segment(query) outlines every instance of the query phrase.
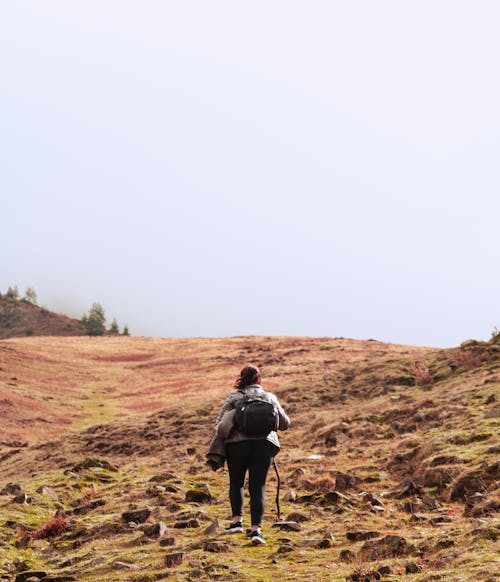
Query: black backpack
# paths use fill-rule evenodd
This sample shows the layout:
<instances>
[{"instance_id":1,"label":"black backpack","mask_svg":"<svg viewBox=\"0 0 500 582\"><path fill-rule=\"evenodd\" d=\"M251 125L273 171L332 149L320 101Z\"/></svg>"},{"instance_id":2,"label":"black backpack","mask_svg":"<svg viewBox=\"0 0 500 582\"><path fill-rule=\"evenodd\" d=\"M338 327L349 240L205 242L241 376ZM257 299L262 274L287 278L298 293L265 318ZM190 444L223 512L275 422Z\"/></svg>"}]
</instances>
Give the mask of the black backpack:
<instances>
[{"instance_id":1,"label":"black backpack","mask_svg":"<svg viewBox=\"0 0 500 582\"><path fill-rule=\"evenodd\" d=\"M270 402L270 398L268 394L264 392L256 395L245 394L236 405L234 421L237 430L247 436L255 438L266 438L270 432L278 429L279 416L276 406Z\"/></svg>"}]
</instances>

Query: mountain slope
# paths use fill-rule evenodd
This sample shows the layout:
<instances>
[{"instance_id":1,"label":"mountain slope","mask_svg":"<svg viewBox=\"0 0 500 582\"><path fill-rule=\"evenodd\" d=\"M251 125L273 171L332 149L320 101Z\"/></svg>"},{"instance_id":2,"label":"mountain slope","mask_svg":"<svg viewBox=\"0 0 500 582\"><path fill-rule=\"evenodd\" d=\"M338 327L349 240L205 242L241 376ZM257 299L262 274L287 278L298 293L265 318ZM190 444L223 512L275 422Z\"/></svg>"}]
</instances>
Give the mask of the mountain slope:
<instances>
[{"instance_id":1,"label":"mountain slope","mask_svg":"<svg viewBox=\"0 0 500 582\"><path fill-rule=\"evenodd\" d=\"M277 576L284 580L411 580L492 580L498 525L498 412L500 358L498 344L470 342L460 349L440 350L326 338L243 338L181 340L110 337L106 338L28 338L0 342L0 401L7 432L0 451L1 489L9 480L20 488L0 497L4 525L0 525L0 570L13 579L24 568L86 580L153 580L168 577L177 580L270 580ZM281 436L282 450L277 459L283 476L281 511L295 523L274 527L274 476L269 477L265 532L269 544L261 548L251 547L243 536L224 537L214 521L228 518L227 473L207 470L203 457L218 407L241 367L250 361L261 366L266 388L275 391L292 419L292 428Z\"/></svg>"},{"instance_id":2,"label":"mountain slope","mask_svg":"<svg viewBox=\"0 0 500 582\"><path fill-rule=\"evenodd\" d=\"M12 299L4 295L0 295L0 339L38 335L49 336L64 336L87 335L85 327L81 322L65 315L58 314L33 304L25 300Z\"/></svg>"}]
</instances>

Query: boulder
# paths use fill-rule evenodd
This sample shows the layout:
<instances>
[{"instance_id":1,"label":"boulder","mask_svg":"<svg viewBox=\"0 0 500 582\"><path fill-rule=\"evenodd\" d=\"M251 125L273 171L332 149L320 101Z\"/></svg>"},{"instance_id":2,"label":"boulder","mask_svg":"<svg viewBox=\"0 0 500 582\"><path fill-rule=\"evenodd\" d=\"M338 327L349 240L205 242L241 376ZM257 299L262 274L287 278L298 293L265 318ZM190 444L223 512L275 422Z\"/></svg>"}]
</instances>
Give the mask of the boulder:
<instances>
[{"instance_id":1,"label":"boulder","mask_svg":"<svg viewBox=\"0 0 500 582\"><path fill-rule=\"evenodd\" d=\"M376 560L380 558L388 558L406 555L409 551L409 547L404 537L396 535L387 535L380 539L366 541L360 551L360 556L372 560Z\"/></svg>"},{"instance_id":2,"label":"boulder","mask_svg":"<svg viewBox=\"0 0 500 582\"><path fill-rule=\"evenodd\" d=\"M277 528L278 528L282 531L298 531L302 530L300 524L294 521L281 521L283 522L278 522L274 523L272 527Z\"/></svg>"},{"instance_id":3,"label":"boulder","mask_svg":"<svg viewBox=\"0 0 500 582\"><path fill-rule=\"evenodd\" d=\"M227 542L223 541L205 541L202 547L204 551L216 553L227 552L229 548Z\"/></svg>"},{"instance_id":4,"label":"boulder","mask_svg":"<svg viewBox=\"0 0 500 582\"><path fill-rule=\"evenodd\" d=\"M380 538L382 534L376 531L356 530L353 530L346 532L346 537L350 542L364 541L376 538Z\"/></svg>"},{"instance_id":5,"label":"boulder","mask_svg":"<svg viewBox=\"0 0 500 582\"><path fill-rule=\"evenodd\" d=\"M183 561L184 553L182 552L179 552L175 553L166 555L164 560L165 566L169 568L180 565Z\"/></svg>"},{"instance_id":6,"label":"boulder","mask_svg":"<svg viewBox=\"0 0 500 582\"><path fill-rule=\"evenodd\" d=\"M173 527L178 529L197 528L201 525L198 519L194 518L190 519L182 520L175 522Z\"/></svg>"},{"instance_id":7,"label":"boulder","mask_svg":"<svg viewBox=\"0 0 500 582\"><path fill-rule=\"evenodd\" d=\"M22 488L19 484L15 483L8 483L4 488L0 490L0 495L17 495L21 493L22 492Z\"/></svg>"},{"instance_id":8,"label":"boulder","mask_svg":"<svg viewBox=\"0 0 500 582\"><path fill-rule=\"evenodd\" d=\"M160 522L147 526L143 529L143 533L146 537L155 538L161 537L165 534L167 530L167 526L164 522L160 521Z\"/></svg>"},{"instance_id":9,"label":"boulder","mask_svg":"<svg viewBox=\"0 0 500 582\"><path fill-rule=\"evenodd\" d=\"M122 514L122 520L127 521L125 522L144 523L149 518L151 514L151 510L148 508L142 508L144 509L131 510L127 511Z\"/></svg>"},{"instance_id":10,"label":"boulder","mask_svg":"<svg viewBox=\"0 0 500 582\"><path fill-rule=\"evenodd\" d=\"M207 484L205 484L192 489L189 489L186 493L185 497L185 501L188 502L202 503L211 501L213 497Z\"/></svg>"},{"instance_id":11,"label":"boulder","mask_svg":"<svg viewBox=\"0 0 500 582\"><path fill-rule=\"evenodd\" d=\"M47 576L47 572L43 571L27 570L29 571L24 571L17 574L15 580L15 582L25 582L30 578L34 578L40 580Z\"/></svg>"},{"instance_id":12,"label":"boulder","mask_svg":"<svg viewBox=\"0 0 500 582\"><path fill-rule=\"evenodd\" d=\"M309 516L303 513L297 512L293 512L287 517L286 521L289 522L296 522L298 523L307 521L311 520Z\"/></svg>"}]
</instances>

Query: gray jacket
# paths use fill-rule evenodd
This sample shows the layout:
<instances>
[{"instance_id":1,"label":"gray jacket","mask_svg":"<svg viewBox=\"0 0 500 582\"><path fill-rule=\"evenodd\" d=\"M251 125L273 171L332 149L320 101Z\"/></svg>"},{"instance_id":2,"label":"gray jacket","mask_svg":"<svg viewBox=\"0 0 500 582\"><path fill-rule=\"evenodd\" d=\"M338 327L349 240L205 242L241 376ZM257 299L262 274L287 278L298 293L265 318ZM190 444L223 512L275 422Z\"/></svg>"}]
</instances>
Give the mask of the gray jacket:
<instances>
[{"instance_id":1,"label":"gray jacket","mask_svg":"<svg viewBox=\"0 0 500 582\"><path fill-rule=\"evenodd\" d=\"M227 411L234 409L239 401L246 395L259 395L265 392L261 385L255 384L247 387L242 391L234 391L228 394L218 414L215 425L217 425ZM269 396L271 403L275 405L277 409L279 419L278 430L285 430L289 428L290 424L290 419L284 411L279 402L277 397L272 393L266 392ZM229 443L240 442L246 440L262 440L261 438L255 437L249 437L241 433L235 428L232 432L229 438L225 440L225 444ZM277 432L273 431L265 438L279 448L280 445Z\"/></svg>"}]
</instances>

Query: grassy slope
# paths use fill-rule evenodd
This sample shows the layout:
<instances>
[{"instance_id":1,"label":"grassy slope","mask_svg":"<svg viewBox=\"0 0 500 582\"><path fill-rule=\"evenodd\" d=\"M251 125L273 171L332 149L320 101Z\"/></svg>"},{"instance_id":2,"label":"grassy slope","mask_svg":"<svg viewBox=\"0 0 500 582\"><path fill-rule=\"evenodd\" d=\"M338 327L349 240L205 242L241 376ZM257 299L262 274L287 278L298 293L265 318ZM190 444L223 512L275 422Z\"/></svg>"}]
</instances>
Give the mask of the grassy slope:
<instances>
[{"instance_id":1,"label":"grassy slope","mask_svg":"<svg viewBox=\"0 0 500 582\"><path fill-rule=\"evenodd\" d=\"M403 580L407 562L417 564L422 571L410 577L415 580L486 580L494 567L493 546L499 529L491 505L498 502L496 458L498 454L499 357L494 345L475 346L477 353L421 348L329 338L243 338L178 340L143 338L106 337L102 338L27 338L0 342L0 409L4 422L0 448L1 488L8 480L20 483L33 503L12 504L12 495L0 497L0 569L7 576L15 557L53 573L71 573L79 580L147 580L169 575L174 579L270 580L278 574L284 580L343 580L354 572L372 572L384 564L392 568L386 580ZM221 554L203 550L204 528L214 519L227 518L226 473L207 471L202 460L216 411L239 369L249 361L261 366L267 388L276 392L293 420L292 430L282 435L282 451L278 458L286 491L294 489L299 497L313 496L311 503L281 502L284 515L298 510L307 517L300 532L279 532L273 527L274 478L269 479L266 530L268 546L251 548L244 539L232 537ZM377 531L380 538L392 532L404 537L408 545L407 555L383 558L361 552L364 542L348 541L347 532L360 529ZM172 548L160 547L158 540L144 538L140 527L130 527L119 519L125 509L148 506L152 510L151 523L163 520L176 543ZM21 527L38 528L59 510L64 512L71 525L66 533L51 540L33 539L29 549L15 548ZM209 503L185 503L185 490L206 483L215 498ZM416 378L408 371L414 361L425 362L434 377L429 384L407 386ZM100 469L70 470L89 455L116 463L118 471ZM396 485L409 478L422 490L402 499L393 495ZM183 564L169 570L163 566L163 556L173 551L185 551ZM82 514L71 513L75 506L98 496L105 504ZM184 529L173 528L184 512L200 520L200 527ZM465 496L460 496L460 478L475 470L477 474ZM325 548L303 546L307 540L320 540L331 534ZM338 489L346 496L335 503L327 493ZM374 507L367 493L382 501L384 512ZM58 497L36 492L42 485L49 486ZM149 479L163 472L159 489ZM411 500L417 520L403 505ZM448 363L461 360L461 365L454 373ZM117 560L131 564L128 569L116 564Z\"/></svg>"}]
</instances>

